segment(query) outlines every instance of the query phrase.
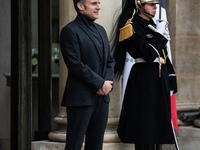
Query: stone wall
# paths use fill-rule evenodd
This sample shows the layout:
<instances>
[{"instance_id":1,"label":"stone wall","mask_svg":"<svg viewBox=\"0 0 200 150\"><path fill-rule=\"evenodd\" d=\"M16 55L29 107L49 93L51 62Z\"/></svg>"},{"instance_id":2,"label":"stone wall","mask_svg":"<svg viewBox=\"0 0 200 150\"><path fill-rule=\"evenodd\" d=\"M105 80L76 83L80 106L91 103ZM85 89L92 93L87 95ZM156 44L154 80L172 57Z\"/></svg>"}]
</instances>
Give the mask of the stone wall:
<instances>
[{"instance_id":1,"label":"stone wall","mask_svg":"<svg viewBox=\"0 0 200 150\"><path fill-rule=\"evenodd\" d=\"M178 111L193 111L197 110L200 106L200 69L199 65L200 59L199 60L200 54L200 27L199 29L200 22L199 17L200 13L199 9L200 5L200 1L196 0L192 1L184 0L169 0L169 12L170 29L172 48L173 61L178 79L178 84L177 105Z\"/></svg>"}]
</instances>

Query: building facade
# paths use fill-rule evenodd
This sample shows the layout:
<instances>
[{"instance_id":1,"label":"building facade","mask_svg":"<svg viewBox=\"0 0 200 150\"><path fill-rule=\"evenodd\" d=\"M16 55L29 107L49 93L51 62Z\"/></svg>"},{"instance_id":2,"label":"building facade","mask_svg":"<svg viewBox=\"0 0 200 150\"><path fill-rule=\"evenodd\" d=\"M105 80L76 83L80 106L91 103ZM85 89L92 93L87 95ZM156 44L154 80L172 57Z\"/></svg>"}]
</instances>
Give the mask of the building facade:
<instances>
[{"instance_id":1,"label":"building facade","mask_svg":"<svg viewBox=\"0 0 200 150\"><path fill-rule=\"evenodd\" d=\"M58 150L63 149L65 142L66 116L65 109L59 105L63 92L67 75L67 71L60 53L59 66L52 61L52 56L56 55L57 49L59 49L59 30L66 24L74 19L76 15L72 0L49 0L40 1L28 0L0 0L1 21L0 26L1 31L0 36L1 77L0 80L0 116L1 120L0 129L0 150L19 149L40 149L49 150L57 147ZM179 129L177 136L181 150L197 150L200 146L200 128L198 116L200 105L200 69L198 65L200 53L200 31L199 27L200 23L198 17L200 14L199 8L200 2L196 0L192 2L187 0L165 0L167 8L170 34L171 36L171 43L172 59L175 69L178 81L178 92L176 95L177 108L179 120ZM111 94L110 113L109 115L108 126L106 130L104 149L109 150L133 149L133 144L121 144L115 131L120 113L121 103L121 81L115 84L114 90ZM108 34L111 35L114 22L123 0L117 0L111 1L101 0L101 5L100 18L96 21L104 26ZM38 64L35 70L32 70L32 56L31 52L35 47L39 52ZM162 147L167 150L174 149L174 145ZM44 142L47 138L51 141ZM17 142L12 142L15 141L17 137ZM49 38L43 38L44 36Z\"/></svg>"}]
</instances>

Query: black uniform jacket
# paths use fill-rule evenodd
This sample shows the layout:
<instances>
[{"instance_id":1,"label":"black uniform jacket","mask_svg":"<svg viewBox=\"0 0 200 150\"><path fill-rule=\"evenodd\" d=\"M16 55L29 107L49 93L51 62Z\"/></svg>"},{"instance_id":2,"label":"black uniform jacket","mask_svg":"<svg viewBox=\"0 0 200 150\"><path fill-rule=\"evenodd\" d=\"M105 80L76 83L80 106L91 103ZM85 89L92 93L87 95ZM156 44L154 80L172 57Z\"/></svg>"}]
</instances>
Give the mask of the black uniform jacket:
<instances>
[{"instance_id":1,"label":"black uniform jacket","mask_svg":"<svg viewBox=\"0 0 200 150\"><path fill-rule=\"evenodd\" d=\"M112 81L114 76L114 67L115 61L111 55L109 43L106 32L103 27L98 24L94 23L100 35L103 45L103 50L98 48L98 46L95 40L94 36L89 28L84 23L79 13L75 20L68 24L64 27L61 32L60 43L62 54L65 62L68 69L68 76L64 93L61 105L64 106L85 106L94 105L97 101L99 95L95 94L103 85L105 80L109 80ZM105 101L110 102L109 95L103 96Z\"/></svg>"},{"instance_id":2,"label":"black uniform jacket","mask_svg":"<svg viewBox=\"0 0 200 150\"><path fill-rule=\"evenodd\" d=\"M159 64L156 62L152 62L158 57L159 53L163 58L165 53L167 56L167 48L166 50L167 39L162 35L149 29L148 24L155 25L152 19L146 20L136 14L132 20L132 25L135 32L131 37L123 41L124 49L134 58L141 58L146 61L144 62L134 64L131 70L126 88L122 109L119 125L117 131L122 142L133 143L153 144L174 143L174 138L172 130L171 121L170 90L173 90L175 94L177 91L177 86L175 73L172 65L168 57L166 60L166 64L162 64L161 71L161 77L159 77Z\"/></svg>"}]
</instances>

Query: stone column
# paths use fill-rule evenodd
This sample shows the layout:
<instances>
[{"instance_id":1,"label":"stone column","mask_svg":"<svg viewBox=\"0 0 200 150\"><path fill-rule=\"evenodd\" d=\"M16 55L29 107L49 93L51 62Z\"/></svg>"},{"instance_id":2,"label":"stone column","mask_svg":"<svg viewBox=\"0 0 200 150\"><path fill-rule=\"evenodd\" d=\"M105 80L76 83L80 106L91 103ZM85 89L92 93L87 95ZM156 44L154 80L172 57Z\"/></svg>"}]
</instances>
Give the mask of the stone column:
<instances>
[{"instance_id":1,"label":"stone column","mask_svg":"<svg viewBox=\"0 0 200 150\"><path fill-rule=\"evenodd\" d=\"M59 105L59 113L57 117L53 120L59 125L59 130L54 132L51 132L49 135L49 139L56 142L65 142L66 138L66 129L67 119L66 108ZM60 0L59 5L59 18L60 30L68 23L74 19L76 15L76 13L73 6L73 1L69 0ZM68 71L66 67L61 53L60 52L59 61L59 104L61 104L62 97L64 92L66 80L67 79Z\"/></svg>"},{"instance_id":2,"label":"stone column","mask_svg":"<svg viewBox=\"0 0 200 150\"><path fill-rule=\"evenodd\" d=\"M200 128L200 118L199 118L194 121L194 126ZM200 109L199 107L199 111L200 113Z\"/></svg>"},{"instance_id":3,"label":"stone column","mask_svg":"<svg viewBox=\"0 0 200 150\"><path fill-rule=\"evenodd\" d=\"M120 114L121 106L121 82L116 82L118 83L114 83L114 89L111 93L110 95L111 99L109 111L109 117L105 135L104 140L104 148L110 148L115 147L115 150L119 149L122 147L127 146L127 148L132 148L133 145L123 145L119 143L120 141L116 132L116 129L118 122ZM107 32L108 36L110 35L115 22L114 21L118 12L120 12L121 0L109 1L103 0L101 1L101 5L100 18L96 21L100 24L104 26ZM59 109L59 116L54 119L55 121L59 126L59 131L51 132L49 135L50 140L57 142L65 142L66 138L66 134L67 118L66 109L60 106ZM60 29L65 25L74 19L76 15L73 4L73 1L60 0ZM60 54L60 62L59 67L60 71L59 82L59 102L61 102L62 96L64 92L65 85L67 76L67 69L64 63L62 56Z\"/></svg>"},{"instance_id":4,"label":"stone column","mask_svg":"<svg viewBox=\"0 0 200 150\"><path fill-rule=\"evenodd\" d=\"M200 87L199 88L200 81L200 72L199 65L200 59L197 58L200 54L199 48L200 44L200 36L199 26L200 22L199 19L195 19L199 16L200 12L198 8L200 4L200 2L192 3L186 0L181 1L177 0L169 0L169 16L170 28L171 42L170 40L172 52L173 64L174 64L178 82L178 93L176 94L177 100L177 112L189 112L198 111L200 104L200 91L199 93ZM179 125L185 124L179 120ZM195 13L191 12L195 11Z\"/></svg>"},{"instance_id":5,"label":"stone column","mask_svg":"<svg viewBox=\"0 0 200 150\"><path fill-rule=\"evenodd\" d=\"M178 85L177 102L177 110L183 112L194 111L198 111L200 104L200 91L199 93L200 87L199 88L200 80L200 71L199 66L200 60L198 56L200 55L199 47L200 45L200 32L199 28L200 20L195 18L198 18L200 11L198 8L200 6L200 2L191 3L190 1L186 0L169 0L169 15L171 40L171 44L173 60L178 81Z\"/></svg>"},{"instance_id":6,"label":"stone column","mask_svg":"<svg viewBox=\"0 0 200 150\"><path fill-rule=\"evenodd\" d=\"M198 57L200 54L199 48L200 46L200 32L199 28L200 20L196 19L200 13L199 9L200 3L199 1L195 1L195 3L191 3L190 1L186 0L168 0L169 4L169 20L170 24L171 46L173 62L175 69L178 81L178 92L176 95L177 99L177 109L178 113L181 112L189 112L198 111L200 104L200 91L199 93L200 88L199 83L200 85L200 71L199 64L200 60ZM197 128L191 125L188 126L184 121L178 120L179 125L179 129L176 133L179 146L181 150L197 150L200 146L200 132L199 128ZM175 149L174 145L164 145L163 150L173 150ZM198 118L194 123L197 127L200 126L200 122Z\"/></svg>"}]
</instances>

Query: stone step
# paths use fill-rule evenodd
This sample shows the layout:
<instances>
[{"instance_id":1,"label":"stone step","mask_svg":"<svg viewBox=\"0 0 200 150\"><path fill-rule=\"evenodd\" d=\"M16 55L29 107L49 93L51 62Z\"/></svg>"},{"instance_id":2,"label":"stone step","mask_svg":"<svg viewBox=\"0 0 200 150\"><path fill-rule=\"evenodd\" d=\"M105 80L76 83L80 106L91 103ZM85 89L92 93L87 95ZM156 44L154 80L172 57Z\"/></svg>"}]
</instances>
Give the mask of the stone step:
<instances>
[{"instance_id":1,"label":"stone step","mask_svg":"<svg viewBox=\"0 0 200 150\"><path fill-rule=\"evenodd\" d=\"M36 142L32 142L32 145L31 150L64 150L65 144L65 143L54 142L48 141L38 141ZM130 144L116 143L104 143L103 148L103 150L134 150L134 144ZM83 146L81 150L84 150L84 143Z\"/></svg>"},{"instance_id":2,"label":"stone step","mask_svg":"<svg viewBox=\"0 0 200 150\"><path fill-rule=\"evenodd\" d=\"M179 131L177 132L176 133L179 146L180 150L200 150L200 128L198 128L191 126L187 126L185 127L179 127ZM31 150L64 150L65 143L56 142L46 141L33 141ZM118 142L114 143L104 143L103 150L134 150L134 144L126 144ZM176 150L175 145L173 144L171 145L163 145L163 146L162 150ZM83 150L83 148L81 149Z\"/></svg>"}]
</instances>

